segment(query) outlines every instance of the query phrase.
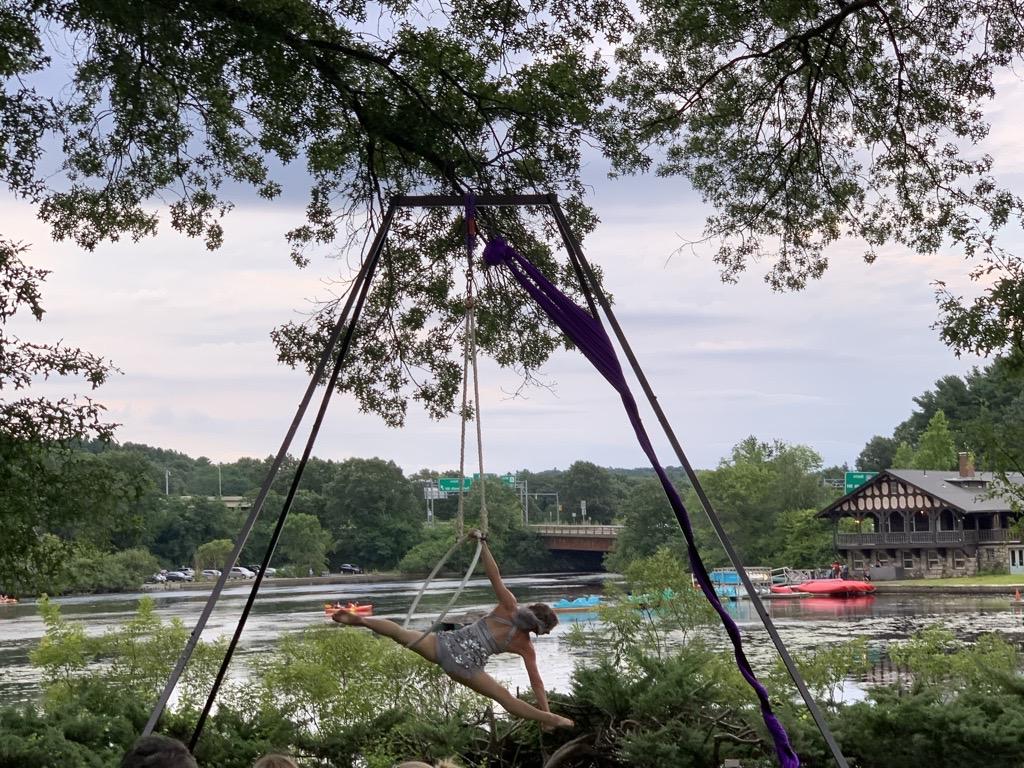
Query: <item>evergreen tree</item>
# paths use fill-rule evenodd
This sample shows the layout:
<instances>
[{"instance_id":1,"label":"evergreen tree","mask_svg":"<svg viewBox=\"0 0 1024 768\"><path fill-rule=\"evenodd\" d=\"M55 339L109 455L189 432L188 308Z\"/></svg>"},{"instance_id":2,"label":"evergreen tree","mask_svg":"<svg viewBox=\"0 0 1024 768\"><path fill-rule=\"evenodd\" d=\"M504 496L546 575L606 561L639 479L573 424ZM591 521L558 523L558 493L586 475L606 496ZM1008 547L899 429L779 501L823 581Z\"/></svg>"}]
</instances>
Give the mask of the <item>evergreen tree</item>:
<instances>
[{"instance_id":1,"label":"evergreen tree","mask_svg":"<svg viewBox=\"0 0 1024 768\"><path fill-rule=\"evenodd\" d=\"M957 467L957 453L947 419L943 410L938 410L929 421L927 428L922 435L914 457L914 468L921 469L952 470Z\"/></svg>"},{"instance_id":2,"label":"evergreen tree","mask_svg":"<svg viewBox=\"0 0 1024 768\"><path fill-rule=\"evenodd\" d=\"M893 457L892 462L892 468L897 469L910 469L916 467L916 455L914 450L910 444L904 441L899 444Z\"/></svg>"}]
</instances>

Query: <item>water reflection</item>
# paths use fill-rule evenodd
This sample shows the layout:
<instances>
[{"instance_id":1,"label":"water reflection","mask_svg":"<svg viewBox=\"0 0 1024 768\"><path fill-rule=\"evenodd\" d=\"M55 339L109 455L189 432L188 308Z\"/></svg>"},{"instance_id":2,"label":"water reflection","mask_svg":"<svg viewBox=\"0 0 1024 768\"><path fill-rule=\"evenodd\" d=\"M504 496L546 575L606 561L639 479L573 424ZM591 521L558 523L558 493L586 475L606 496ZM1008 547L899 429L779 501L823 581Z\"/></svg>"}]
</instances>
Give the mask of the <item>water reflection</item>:
<instances>
[{"instance_id":1,"label":"water reflection","mask_svg":"<svg viewBox=\"0 0 1024 768\"><path fill-rule=\"evenodd\" d=\"M820 597L766 600L765 606L785 643L794 652L864 636L883 654L886 644L937 622L968 641L985 632L997 632L1018 645L1024 644L1024 606L1012 605L1005 596L878 595L839 599ZM337 585L264 585L244 633L234 674L244 673L246 655L268 648L284 633L324 623L323 603L329 601L374 603L375 615L402 620L420 586L419 580ZM43 635L44 626L32 602L0 608L0 703L32 699L38 692L38 676L28 663L28 652ZM543 678L551 689L568 691L574 663L587 660L581 651L568 651L561 641L576 623L599 623L597 612L563 613L553 634L536 639ZM607 574L547 574L506 579L510 587L523 602L549 601L600 593ZM86 596L56 599L66 617L87 621L89 634L99 634L124 622L135 610L141 594ZM777 654L749 600L726 603L729 611L742 630L747 655L755 665L773 664ZM194 625L207 595L202 591L170 590L151 594L162 619L178 617L188 626ZM243 584L226 589L202 636L209 641L232 631L249 590ZM438 615L458 585L458 580L439 580L430 585L411 623L424 628ZM470 614L489 610L495 601L486 579L474 579L467 586L450 615ZM520 660L507 654L494 658L487 669L516 688L529 685ZM712 627L707 634L725 649L728 641L720 627Z\"/></svg>"}]
</instances>

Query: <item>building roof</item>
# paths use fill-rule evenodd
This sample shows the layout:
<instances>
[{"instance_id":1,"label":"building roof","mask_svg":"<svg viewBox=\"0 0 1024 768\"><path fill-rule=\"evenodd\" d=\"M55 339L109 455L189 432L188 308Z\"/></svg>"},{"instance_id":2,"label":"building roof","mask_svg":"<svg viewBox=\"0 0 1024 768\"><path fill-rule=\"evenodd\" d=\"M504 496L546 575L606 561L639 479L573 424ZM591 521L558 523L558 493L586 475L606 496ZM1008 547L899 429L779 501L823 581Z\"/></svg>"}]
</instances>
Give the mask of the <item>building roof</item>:
<instances>
[{"instance_id":1,"label":"building roof","mask_svg":"<svg viewBox=\"0 0 1024 768\"><path fill-rule=\"evenodd\" d=\"M999 512L1010 510L1010 500L1004 495L990 495L989 486L995 477L993 472L975 472L972 476L962 477L957 471L890 469L886 473L913 485L967 513ZM1024 483L1024 476L1020 473L1008 473L1007 479L1012 483L1018 485Z\"/></svg>"},{"instance_id":2,"label":"building roof","mask_svg":"<svg viewBox=\"0 0 1024 768\"><path fill-rule=\"evenodd\" d=\"M845 501L855 498L867 488L888 479L894 479L912 486L936 498L944 504L968 514L1011 511L1011 500L1003 494L991 495L989 488L995 476L992 472L975 472L970 476L963 477L955 470L928 470L890 469L882 472L867 483L833 502L818 513L817 517L824 517L839 509ZM1024 473L1007 473L1007 480L1016 485L1024 485Z\"/></svg>"}]
</instances>

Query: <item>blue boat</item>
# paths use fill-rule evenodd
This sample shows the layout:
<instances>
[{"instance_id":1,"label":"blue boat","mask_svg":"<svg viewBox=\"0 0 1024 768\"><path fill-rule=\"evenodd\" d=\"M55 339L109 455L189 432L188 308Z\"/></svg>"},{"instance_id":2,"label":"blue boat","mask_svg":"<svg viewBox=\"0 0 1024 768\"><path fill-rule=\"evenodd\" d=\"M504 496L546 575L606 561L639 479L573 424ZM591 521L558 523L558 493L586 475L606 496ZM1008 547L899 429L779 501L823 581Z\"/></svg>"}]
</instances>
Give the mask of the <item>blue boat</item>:
<instances>
[{"instance_id":1,"label":"blue boat","mask_svg":"<svg viewBox=\"0 0 1024 768\"><path fill-rule=\"evenodd\" d=\"M711 571L709 576L716 593L720 598L732 600L747 598L748 594L740 578L739 574L735 569L723 568L716 568ZM753 567L746 569L748 576L759 594L768 594L769 588L771 578L769 569Z\"/></svg>"},{"instance_id":2,"label":"blue boat","mask_svg":"<svg viewBox=\"0 0 1024 768\"><path fill-rule=\"evenodd\" d=\"M590 595L585 597L581 597L570 600L563 598L551 604L552 609L557 612L592 611L601 604L601 597L598 595Z\"/></svg>"}]
</instances>

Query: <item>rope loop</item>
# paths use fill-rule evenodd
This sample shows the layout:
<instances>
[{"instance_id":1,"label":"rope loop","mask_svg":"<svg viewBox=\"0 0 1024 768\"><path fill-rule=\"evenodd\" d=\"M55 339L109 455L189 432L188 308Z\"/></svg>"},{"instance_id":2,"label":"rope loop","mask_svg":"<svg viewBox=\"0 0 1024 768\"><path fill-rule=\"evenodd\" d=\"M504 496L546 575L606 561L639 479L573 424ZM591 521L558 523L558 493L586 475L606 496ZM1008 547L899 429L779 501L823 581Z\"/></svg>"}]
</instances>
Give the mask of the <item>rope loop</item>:
<instances>
[{"instance_id":1,"label":"rope loop","mask_svg":"<svg viewBox=\"0 0 1024 768\"><path fill-rule=\"evenodd\" d=\"M411 647L417 644L430 634L439 628L447 614L463 591L474 571L482 553L483 541L478 539L475 552L468 568L461 582L444 608L430 626L417 638L405 646ZM463 543L469 539L469 535L461 535L448 551L436 565L422 585L408 611L402 626L407 629L414 612L427 588L450 557Z\"/></svg>"},{"instance_id":2,"label":"rope loop","mask_svg":"<svg viewBox=\"0 0 1024 768\"><path fill-rule=\"evenodd\" d=\"M464 532L466 435L468 419L475 419L481 500L479 528L484 535L477 542L476 549L468 568L459 585L444 608L428 629L406 646L411 648L439 628L448 612L461 594L472 575L480 558L488 527L488 516L486 502L486 486L484 470L479 381L476 338L476 299L474 295L474 269L473 259L477 241L476 212L475 195L467 194L465 198L465 217L467 254L464 335L464 351L461 411L459 475L460 481L456 522L457 539L427 577L411 605L402 626L407 627L426 589L458 548L469 538ZM470 371L471 369L474 398L471 409L469 399Z\"/></svg>"}]
</instances>

